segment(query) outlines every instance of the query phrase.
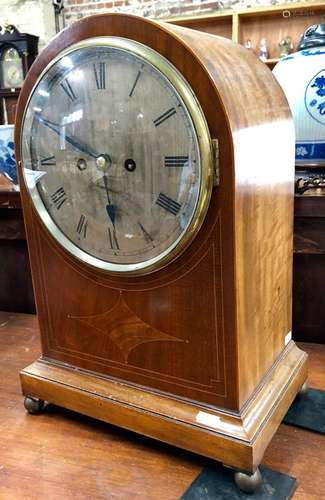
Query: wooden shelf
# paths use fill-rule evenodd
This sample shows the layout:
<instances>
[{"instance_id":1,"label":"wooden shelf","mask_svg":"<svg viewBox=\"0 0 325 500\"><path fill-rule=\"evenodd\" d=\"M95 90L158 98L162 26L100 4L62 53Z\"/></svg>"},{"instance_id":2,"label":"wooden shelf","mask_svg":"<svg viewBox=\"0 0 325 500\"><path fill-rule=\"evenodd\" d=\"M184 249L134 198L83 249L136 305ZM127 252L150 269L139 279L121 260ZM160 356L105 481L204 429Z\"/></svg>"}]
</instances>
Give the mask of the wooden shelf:
<instances>
[{"instance_id":1,"label":"wooden shelf","mask_svg":"<svg viewBox=\"0 0 325 500\"><path fill-rule=\"evenodd\" d=\"M280 61L280 58L273 58L271 59L267 59L265 62L265 64L269 67L271 68L269 69L273 69L276 64Z\"/></svg>"},{"instance_id":2,"label":"wooden shelf","mask_svg":"<svg viewBox=\"0 0 325 500\"><path fill-rule=\"evenodd\" d=\"M289 36L292 38L295 52L301 36L307 27L317 23L325 22L325 2L313 1L284 4L281 5L233 10L217 11L209 14L201 15L169 18L164 21L232 39L233 41L244 45L246 40L251 40L254 52L258 52L261 37L266 39L270 57L265 63L271 68L279 61L279 43L284 37Z\"/></svg>"},{"instance_id":3,"label":"wooden shelf","mask_svg":"<svg viewBox=\"0 0 325 500\"><path fill-rule=\"evenodd\" d=\"M167 18L162 21L176 24L183 25L187 25L190 23L194 23L194 24L208 21L217 20L224 18L228 18L231 20L234 12L235 11L227 9L229 10L217 11L213 13L196 15L192 15L172 17Z\"/></svg>"},{"instance_id":4,"label":"wooden shelf","mask_svg":"<svg viewBox=\"0 0 325 500\"><path fill-rule=\"evenodd\" d=\"M18 191L10 191L0 190L0 209L5 208L21 208L21 203L20 192Z\"/></svg>"},{"instance_id":5,"label":"wooden shelf","mask_svg":"<svg viewBox=\"0 0 325 500\"><path fill-rule=\"evenodd\" d=\"M170 18L165 21L182 26L188 27L192 29L198 30L225 37L231 39L233 34L232 32L233 22L233 11L223 11L212 14L201 15L195 16L189 16Z\"/></svg>"},{"instance_id":6,"label":"wooden shelf","mask_svg":"<svg viewBox=\"0 0 325 500\"><path fill-rule=\"evenodd\" d=\"M269 65L270 63L270 65L275 64L280 61L280 58L275 58L271 59L268 59L264 62Z\"/></svg>"}]
</instances>

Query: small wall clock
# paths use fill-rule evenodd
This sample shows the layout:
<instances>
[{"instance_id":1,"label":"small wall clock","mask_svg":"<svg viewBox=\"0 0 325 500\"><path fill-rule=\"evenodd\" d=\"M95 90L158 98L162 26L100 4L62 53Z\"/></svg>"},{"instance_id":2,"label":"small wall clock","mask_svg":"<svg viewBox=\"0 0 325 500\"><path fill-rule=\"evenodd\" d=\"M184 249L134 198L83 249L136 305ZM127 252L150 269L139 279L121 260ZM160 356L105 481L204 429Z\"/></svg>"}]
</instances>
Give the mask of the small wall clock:
<instances>
[{"instance_id":1,"label":"small wall clock","mask_svg":"<svg viewBox=\"0 0 325 500\"><path fill-rule=\"evenodd\" d=\"M225 39L174 26L125 15L110 14L86 18L60 33L37 59L25 81L17 113L16 142L22 196L42 341L42 357L20 373L26 408L31 412L39 411L46 400L221 461L237 470L236 479L242 488L253 489L259 482L258 466L272 435L306 378L306 355L290 340L291 308L292 215L294 167L294 131L286 100L270 71L251 53Z\"/></svg>"}]
</instances>

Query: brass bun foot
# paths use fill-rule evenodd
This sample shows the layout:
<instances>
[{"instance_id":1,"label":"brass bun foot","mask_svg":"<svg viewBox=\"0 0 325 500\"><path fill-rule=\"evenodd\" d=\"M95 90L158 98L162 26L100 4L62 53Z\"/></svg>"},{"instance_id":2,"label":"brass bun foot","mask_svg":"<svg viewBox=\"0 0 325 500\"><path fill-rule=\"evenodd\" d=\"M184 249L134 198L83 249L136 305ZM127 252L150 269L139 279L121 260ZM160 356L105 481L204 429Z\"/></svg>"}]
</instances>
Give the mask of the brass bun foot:
<instances>
[{"instance_id":1,"label":"brass bun foot","mask_svg":"<svg viewBox=\"0 0 325 500\"><path fill-rule=\"evenodd\" d=\"M37 414L41 413L44 407L44 402L43 400L33 396L26 396L24 400L24 406L28 413L33 414Z\"/></svg>"},{"instance_id":2,"label":"brass bun foot","mask_svg":"<svg viewBox=\"0 0 325 500\"><path fill-rule=\"evenodd\" d=\"M249 474L242 472L235 472L234 479L236 484L240 490L246 493L253 493L258 490L261 486L262 482L262 477L259 469L257 468L254 474Z\"/></svg>"},{"instance_id":3,"label":"brass bun foot","mask_svg":"<svg viewBox=\"0 0 325 500\"><path fill-rule=\"evenodd\" d=\"M308 382L306 381L301 387L301 388L298 393L297 396L300 397L304 397L306 394L309 388Z\"/></svg>"}]
</instances>

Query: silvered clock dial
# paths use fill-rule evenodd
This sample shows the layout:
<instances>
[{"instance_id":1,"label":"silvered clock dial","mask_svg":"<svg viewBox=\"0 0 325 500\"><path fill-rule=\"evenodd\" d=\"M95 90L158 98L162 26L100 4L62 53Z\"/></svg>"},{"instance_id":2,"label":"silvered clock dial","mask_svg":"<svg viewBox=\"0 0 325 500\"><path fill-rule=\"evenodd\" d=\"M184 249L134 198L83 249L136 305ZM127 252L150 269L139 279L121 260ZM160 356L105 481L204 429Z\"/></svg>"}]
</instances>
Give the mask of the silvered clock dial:
<instances>
[{"instance_id":1,"label":"silvered clock dial","mask_svg":"<svg viewBox=\"0 0 325 500\"><path fill-rule=\"evenodd\" d=\"M91 265L114 272L145 273L158 269L184 250L198 230L206 213L211 191L211 142L207 125L202 111L189 85L175 68L162 56L141 44L120 38L108 37L88 40L74 45L59 55L44 71L35 85L23 118L22 155L25 178L36 208L53 236L72 254Z\"/></svg>"}]
</instances>

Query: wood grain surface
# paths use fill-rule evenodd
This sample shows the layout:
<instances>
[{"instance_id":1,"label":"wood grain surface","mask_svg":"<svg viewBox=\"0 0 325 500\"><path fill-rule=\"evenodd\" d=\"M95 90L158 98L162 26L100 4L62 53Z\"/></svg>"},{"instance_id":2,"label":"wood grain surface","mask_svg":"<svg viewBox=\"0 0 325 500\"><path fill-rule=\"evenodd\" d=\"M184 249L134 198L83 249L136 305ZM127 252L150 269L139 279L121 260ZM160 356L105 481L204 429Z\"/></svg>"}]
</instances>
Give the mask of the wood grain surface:
<instances>
[{"instance_id":1,"label":"wood grain surface","mask_svg":"<svg viewBox=\"0 0 325 500\"><path fill-rule=\"evenodd\" d=\"M40 352L39 335L36 316L5 313L0 313L0 453L0 500L40 500L46 498L50 500L73 500L77 497L81 500L135 499L148 500L177 500L199 473L206 463L204 458L117 428L52 405L40 416L28 415L24 409L18 375L20 370L37 358ZM324 438L320 435L285 425L281 425L266 452L263 464L281 472L293 475L298 479L298 487L294 495L294 500L319 500L324 497L325 483L325 453ZM309 373L310 384L316 388L325 389L325 346L308 344L302 344L302 348L310 354Z\"/></svg>"},{"instance_id":2,"label":"wood grain surface","mask_svg":"<svg viewBox=\"0 0 325 500\"><path fill-rule=\"evenodd\" d=\"M234 163L233 176L234 225L233 229L236 291L235 297L239 380L239 407L245 402L254 389L256 383L270 367L283 348L284 337L291 329L292 239L294 161L294 127L284 94L275 82L268 68L251 53L239 46L235 58L228 40L222 40L221 45L212 43L206 35L189 30L183 32L181 28L173 27L174 31L181 36L191 47L195 47L197 55L204 65L213 80L227 115L227 119L231 132ZM228 231L232 231L229 221L225 222L225 207L221 206L222 220ZM234 78L232 62L241 78ZM229 161L229 156L220 162L226 166ZM229 193L229 187L224 185L225 193ZM224 277L228 277L227 270L223 268ZM248 359L255 359L257 363L249 363ZM221 175L221 187L224 179ZM222 241L226 237L221 234Z\"/></svg>"}]
</instances>

